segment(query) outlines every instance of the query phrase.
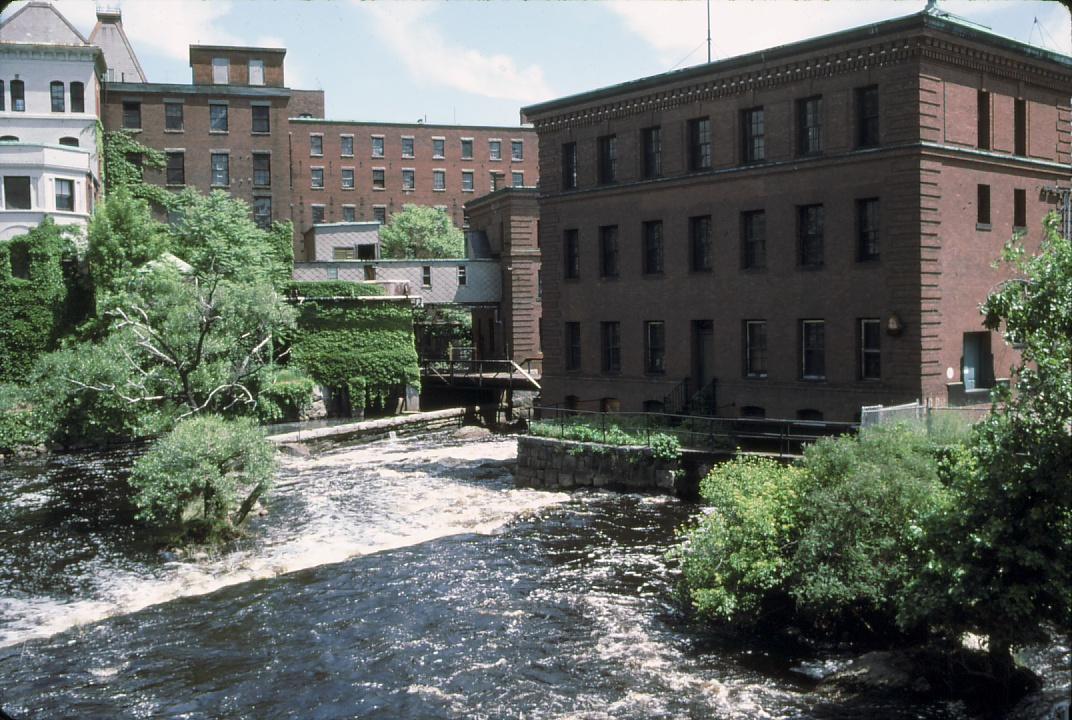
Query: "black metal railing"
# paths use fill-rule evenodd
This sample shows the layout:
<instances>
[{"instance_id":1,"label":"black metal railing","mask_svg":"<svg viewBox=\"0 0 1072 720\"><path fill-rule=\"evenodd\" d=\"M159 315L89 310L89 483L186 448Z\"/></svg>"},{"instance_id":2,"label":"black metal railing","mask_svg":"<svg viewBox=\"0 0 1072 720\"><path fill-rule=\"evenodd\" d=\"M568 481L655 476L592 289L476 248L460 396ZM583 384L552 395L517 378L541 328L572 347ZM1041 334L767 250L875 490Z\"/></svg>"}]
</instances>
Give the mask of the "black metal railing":
<instances>
[{"instance_id":1,"label":"black metal railing","mask_svg":"<svg viewBox=\"0 0 1072 720\"><path fill-rule=\"evenodd\" d=\"M737 450L768 453L783 457L799 456L805 446L823 437L831 437L857 432L858 426L852 423L766 418L731 418L699 415L641 412L602 412L567 408L560 406L542 406L534 408L534 419L529 432L534 435L621 445L648 445L654 435L661 433L675 437L683 449L731 453Z\"/></svg>"},{"instance_id":2,"label":"black metal railing","mask_svg":"<svg viewBox=\"0 0 1072 720\"><path fill-rule=\"evenodd\" d=\"M423 360L420 365L422 376L436 378L447 384L455 384L462 381L479 386L486 384L500 385L504 380L511 384L526 385L539 389L538 373L533 372L512 360L480 360L476 359L460 360L433 360Z\"/></svg>"},{"instance_id":3,"label":"black metal railing","mask_svg":"<svg viewBox=\"0 0 1072 720\"><path fill-rule=\"evenodd\" d=\"M677 414L687 412L689 399L690 378L686 377L666 395L664 396L663 407L664 412L670 414Z\"/></svg>"}]
</instances>

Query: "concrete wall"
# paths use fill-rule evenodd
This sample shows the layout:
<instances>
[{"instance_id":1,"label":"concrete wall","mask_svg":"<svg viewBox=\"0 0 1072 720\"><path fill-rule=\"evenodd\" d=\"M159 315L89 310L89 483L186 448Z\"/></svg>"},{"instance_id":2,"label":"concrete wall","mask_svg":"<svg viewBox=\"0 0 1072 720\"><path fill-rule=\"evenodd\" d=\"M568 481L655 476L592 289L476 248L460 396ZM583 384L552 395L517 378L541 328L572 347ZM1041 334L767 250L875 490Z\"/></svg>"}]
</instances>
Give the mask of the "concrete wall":
<instances>
[{"instance_id":1,"label":"concrete wall","mask_svg":"<svg viewBox=\"0 0 1072 720\"><path fill-rule=\"evenodd\" d=\"M501 284L498 261L458 259L438 260L425 259L421 260L379 260L374 262L348 261L296 263L293 275L295 280L308 281L342 280L356 282L371 280L393 283L407 288L409 297L420 297L426 304L496 304L501 298ZM459 267L465 267L466 282L464 286L459 284ZM431 283L424 286L424 268L430 268Z\"/></svg>"},{"instance_id":2,"label":"concrete wall","mask_svg":"<svg viewBox=\"0 0 1072 720\"><path fill-rule=\"evenodd\" d=\"M317 225L306 233L306 247L311 250L311 261L320 262L332 261L334 250L338 248L352 248L356 254L358 246L368 245L379 246L379 231L380 225L376 223L338 223L327 225ZM379 257L379 250L377 246L374 256Z\"/></svg>"}]
</instances>

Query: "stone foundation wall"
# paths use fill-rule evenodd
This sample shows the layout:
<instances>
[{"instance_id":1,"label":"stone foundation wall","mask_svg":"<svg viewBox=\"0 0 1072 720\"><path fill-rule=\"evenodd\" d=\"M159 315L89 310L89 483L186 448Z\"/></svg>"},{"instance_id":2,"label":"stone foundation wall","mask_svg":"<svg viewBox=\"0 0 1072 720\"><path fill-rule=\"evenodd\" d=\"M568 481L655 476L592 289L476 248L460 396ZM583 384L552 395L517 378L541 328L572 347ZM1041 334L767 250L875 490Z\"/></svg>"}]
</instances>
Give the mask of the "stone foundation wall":
<instances>
[{"instance_id":1,"label":"stone foundation wall","mask_svg":"<svg viewBox=\"0 0 1072 720\"><path fill-rule=\"evenodd\" d=\"M519 436L515 481L518 486L552 489L568 489L582 487L591 487L630 491L670 493L681 495L691 494L692 483L681 467L681 462L653 458L650 448L639 446L615 446L529 436Z\"/></svg>"}]
</instances>

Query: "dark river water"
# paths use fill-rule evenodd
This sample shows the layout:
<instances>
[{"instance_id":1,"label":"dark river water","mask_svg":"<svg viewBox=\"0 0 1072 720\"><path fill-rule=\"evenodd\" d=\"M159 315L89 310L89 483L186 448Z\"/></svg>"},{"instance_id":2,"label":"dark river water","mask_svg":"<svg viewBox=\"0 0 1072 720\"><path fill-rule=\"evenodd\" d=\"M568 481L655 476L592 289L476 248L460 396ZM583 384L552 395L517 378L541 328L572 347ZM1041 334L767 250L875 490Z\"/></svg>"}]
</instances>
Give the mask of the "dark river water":
<instances>
[{"instance_id":1,"label":"dark river water","mask_svg":"<svg viewBox=\"0 0 1072 720\"><path fill-rule=\"evenodd\" d=\"M0 706L18 720L30 718L783 718L963 718L958 704L917 705L898 697L841 704L813 693L807 671L844 662L840 657L800 657L758 641L746 647L705 640L672 603L673 569L664 558L676 530L697 508L672 499L593 493L563 494L514 489L509 469L517 448L511 438L461 444L444 437L388 441L283 462L267 515L256 519L248 539L213 554L181 559L159 552L130 530L117 529L131 510L122 502L122 477L131 459L125 454L70 455L30 464L0 466Z\"/></svg>"}]
</instances>

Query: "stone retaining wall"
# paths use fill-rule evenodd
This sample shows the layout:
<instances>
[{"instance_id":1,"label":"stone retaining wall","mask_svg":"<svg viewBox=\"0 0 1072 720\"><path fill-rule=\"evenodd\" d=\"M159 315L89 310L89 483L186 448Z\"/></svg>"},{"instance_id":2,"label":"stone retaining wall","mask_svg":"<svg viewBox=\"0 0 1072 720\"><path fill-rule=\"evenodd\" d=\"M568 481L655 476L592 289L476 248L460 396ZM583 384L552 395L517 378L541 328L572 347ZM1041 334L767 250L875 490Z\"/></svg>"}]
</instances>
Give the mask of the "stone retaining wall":
<instances>
[{"instance_id":1,"label":"stone retaining wall","mask_svg":"<svg viewBox=\"0 0 1072 720\"><path fill-rule=\"evenodd\" d=\"M650 449L644 446L615 446L531 436L519 436L515 481L518 486L553 489L567 489L581 487L591 487L621 490L668 493L687 495L693 492L693 483L682 469L682 462L654 459Z\"/></svg>"},{"instance_id":2,"label":"stone retaining wall","mask_svg":"<svg viewBox=\"0 0 1072 720\"><path fill-rule=\"evenodd\" d=\"M297 431L269 436L270 441L280 446L307 446L317 449L358 441L370 441L386 437L393 433L399 436L410 435L460 427L473 410L466 408L453 408L444 410L411 414Z\"/></svg>"}]
</instances>

